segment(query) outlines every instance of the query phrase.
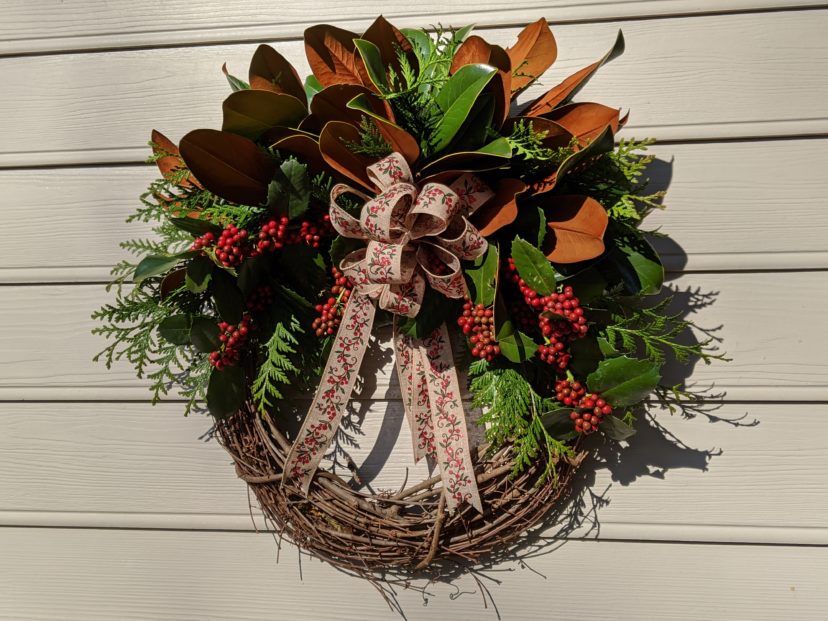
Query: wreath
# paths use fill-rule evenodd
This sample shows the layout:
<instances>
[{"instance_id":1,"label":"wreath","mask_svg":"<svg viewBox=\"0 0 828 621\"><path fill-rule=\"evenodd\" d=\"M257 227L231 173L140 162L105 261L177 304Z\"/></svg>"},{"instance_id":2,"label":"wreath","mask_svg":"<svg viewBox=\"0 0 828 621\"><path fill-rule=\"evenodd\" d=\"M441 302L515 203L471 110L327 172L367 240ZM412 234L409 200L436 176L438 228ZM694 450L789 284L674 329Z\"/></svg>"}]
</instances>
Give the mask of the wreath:
<instances>
[{"instance_id":1,"label":"wreath","mask_svg":"<svg viewBox=\"0 0 828 621\"><path fill-rule=\"evenodd\" d=\"M206 408L215 419L215 432L276 529L318 557L368 576L378 570L423 568L436 560L472 561L509 549L508 544L541 522L567 490L572 472L583 461L591 434L618 442L634 433L633 421L647 399L681 389L660 385L664 360L715 359L709 340L685 345L680 336L691 326L660 292L665 271L640 222L650 211L661 207L662 192L646 193L647 141L613 139L628 117L601 103L571 101L600 66L623 53L622 33L604 56L528 102L516 101L557 59L557 42L544 19L527 26L506 50L464 29L398 29L380 16L361 36L326 24L310 27L303 37L312 74L302 81L293 66L273 48L261 44L252 56L247 83L222 68L233 91L224 101L222 130L196 129L176 144L154 130L150 146L162 177L152 183L130 221L153 223L155 236L121 244L141 260L121 262L113 268L115 299L93 315L109 344L99 356L109 365L124 358L151 381L154 402L178 385L188 412ZM370 494L321 466L346 414L367 348L379 333L390 340L415 459L429 459L436 476L393 492Z\"/></svg>"}]
</instances>

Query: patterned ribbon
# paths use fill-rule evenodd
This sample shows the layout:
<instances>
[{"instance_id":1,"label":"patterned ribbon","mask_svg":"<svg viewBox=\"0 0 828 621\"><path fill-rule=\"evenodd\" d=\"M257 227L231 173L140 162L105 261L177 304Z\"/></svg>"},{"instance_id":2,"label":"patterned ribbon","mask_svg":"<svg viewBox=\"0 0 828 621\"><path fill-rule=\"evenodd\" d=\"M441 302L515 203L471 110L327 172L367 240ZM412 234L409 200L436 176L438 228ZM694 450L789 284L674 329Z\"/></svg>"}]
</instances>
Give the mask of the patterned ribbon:
<instances>
[{"instance_id":1,"label":"patterned ribbon","mask_svg":"<svg viewBox=\"0 0 828 621\"><path fill-rule=\"evenodd\" d=\"M304 492L308 491L312 477L332 441L351 396L372 329L377 306L400 316L414 317L419 313L427 285L449 298L462 298L466 291L460 260L477 258L486 252L487 242L466 218L494 195L475 175L465 174L449 186L431 182L418 189L413 183L410 169L401 155L395 152L367 169L369 178L381 191L374 199L342 183L331 189L330 221L341 236L365 240L368 245L345 256L339 267L355 286L348 301L314 400L287 458L285 470L290 478L299 481ZM425 339L413 338L399 331L395 317L394 328L395 359L407 418L411 427L415 461L426 455L433 457L440 468L449 512L466 502L483 512L473 471L463 405L448 332L445 322ZM355 194L365 201L358 220L337 205L335 200L344 193Z\"/></svg>"}]
</instances>

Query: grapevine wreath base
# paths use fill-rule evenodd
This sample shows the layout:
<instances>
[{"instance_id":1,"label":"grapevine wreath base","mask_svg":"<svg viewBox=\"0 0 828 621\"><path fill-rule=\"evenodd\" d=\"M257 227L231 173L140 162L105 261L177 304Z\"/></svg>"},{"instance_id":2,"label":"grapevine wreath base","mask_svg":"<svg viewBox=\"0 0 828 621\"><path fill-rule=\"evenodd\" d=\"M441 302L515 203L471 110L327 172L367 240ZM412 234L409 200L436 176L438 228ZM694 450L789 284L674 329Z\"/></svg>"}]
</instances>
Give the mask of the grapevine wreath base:
<instances>
[{"instance_id":1,"label":"grapevine wreath base","mask_svg":"<svg viewBox=\"0 0 828 621\"><path fill-rule=\"evenodd\" d=\"M236 464L237 474L254 492L263 512L278 532L306 551L336 566L365 576L399 568L422 568L442 560L476 561L496 551L500 553L528 530L541 524L544 518L566 495L572 475L586 456L585 451L563 458L556 465L557 476L542 477L547 465L540 459L514 478L510 444L487 456L487 446L478 446L475 473L479 491L485 510L482 514L467 505L450 515L446 510L440 475L404 488L392 495L371 495L355 491L345 480L333 473L319 471L306 495L294 485L282 485L282 472L291 443L269 416L262 417L250 403L247 408L216 425L217 436Z\"/></svg>"}]
</instances>

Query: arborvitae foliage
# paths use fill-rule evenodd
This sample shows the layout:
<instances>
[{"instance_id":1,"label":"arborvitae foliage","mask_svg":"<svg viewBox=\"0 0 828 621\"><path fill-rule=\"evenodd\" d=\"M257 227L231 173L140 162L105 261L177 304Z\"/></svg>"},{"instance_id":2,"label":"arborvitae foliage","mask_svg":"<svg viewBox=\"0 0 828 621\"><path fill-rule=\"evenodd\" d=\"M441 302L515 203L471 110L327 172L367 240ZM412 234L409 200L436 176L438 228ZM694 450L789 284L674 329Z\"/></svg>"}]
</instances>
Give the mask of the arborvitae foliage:
<instances>
[{"instance_id":1,"label":"arborvitae foliage","mask_svg":"<svg viewBox=\"0 0 828 621\"><path fill-rule=\"evenodd\" d=\"M253 399L260 411L265 412L276 405L276 401L282 399L283 395L280 390L280 385L289 384L293 375L300 372L290 356L297 353L296 346L299 342L295 335L297 333L304 333L300 321L292 314L288 321L278 321L270 338L264 345L264 358L261 363L252 386Z\"/></svg>"},{"instance_id":2,"label":"arborvitae foliage","mask_svg":"<svg viewBox=\"0 0 828 621\"><path fill-rule=\"evenodd\" d=\"M380 158L384 157L390 154L393 150L391 146L384 138L375 125L363 114L360 124L360 138L359 142L351 141L344 141L345 145L354 153L365 155L369 157Z\"/></svg>"},{"instance_id":3,"label":"arborvitae foliage","mask_svg":"<svg viewBox=\"0 0 828 621\"><path fill-rule=\"evenodd\" d=\"M534 462L540 453L544 454L546 467L541 476L541 482L556 474L555 463L563 456L572 455L572 450L564 443L551 436L544 425L541 416L547 410L561 407L553 401L541 397L522 374L512 368L494 368L484 361L477 361L470 366L471 388L473 395L473 406L485 408L478 423L486 426L486 437L491 446L491 450L495 451L509 441L513 441L514 457L513 476L517 474Z\"/></svg>"},{"instance_id":4,"label":"arborvitae foliage","mask_svg":"<svg viewBox=\"0 0 828 621\"><path fill-rule=\"evenodd\" d=\"M544 140L549 132L536 130L532 121L526 121L522 119L514 124L511 135L506 137L512 149L512 166L517 168L523 176L531 178L542 172L546 172L556 169L565 158L573 152L572 145L555 149L544 146Z\"/></svg>"}]
</instances>

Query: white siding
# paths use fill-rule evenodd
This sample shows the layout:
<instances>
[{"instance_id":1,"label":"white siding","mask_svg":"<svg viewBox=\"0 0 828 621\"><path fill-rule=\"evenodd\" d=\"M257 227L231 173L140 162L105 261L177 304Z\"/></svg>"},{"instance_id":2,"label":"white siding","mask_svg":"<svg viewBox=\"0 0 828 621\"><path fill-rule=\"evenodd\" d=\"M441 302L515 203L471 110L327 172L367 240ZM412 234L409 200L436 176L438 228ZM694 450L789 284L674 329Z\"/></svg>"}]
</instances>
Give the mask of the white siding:
<instances>
[{"instance_id":1,"label":"white siding","mask_svg":"<svg viewBox=\"0 0 828 621\"><path fill-rule=\"evenodd\" d=\"M403 25L478 23L492 41L510 42L520 24L545 15L553 25L561 54L556 76L592 61L605 51L620 26L627 37L627 53L601 71L580 96L632 109L627 135L658 137L656 183L669 184L668 211L651 216L682 247L662 246L680 299L716 294L694 317L703 328L715 328L733 362L695 366L691 382L711 390L705 413L689 420L654 408L655 420L678 440L672 444L646 422L618 463L599 460L584 470L584 483L605 501L590 523L522 566L509 562L483 577L502 619L673 619L759 620L828 618L828 488L823 481L828 464L828 332L824 320L828 293L828 44L828 8L816 1L700 0L401 2L316 2L185 0L135 2L92 0L10 0L0 4L0 208L3 218L0 252L0 619L376 619L395 618L371 586L298 554L285 543L277 565L277 544L265 527L222 449L201 437L210 425L203 417L184 418L175 398L150 407L145 387L122 365L109 372L90 361L102 342L90 335L90 313L107 297L101 284L120 254L116 242L137 230L122 223L154 172L142 164L151 127L176 138L194 126L217 126L225 83L218 69L224 61L242 75L256 42L272 40L304 72L301 31L312 23L327 22L359 30L379 11ZM398 442L374 485L392 487L423 472L413 467L389 364L379 367L376 382L360 395L364 434L352 456L369 471L378 469L371 450L376 435ZM495 619L474 581L464 578L455 588L430 584L427 608L418 592L398 591L407 619Z\"/></svg>"}]
</instances>

